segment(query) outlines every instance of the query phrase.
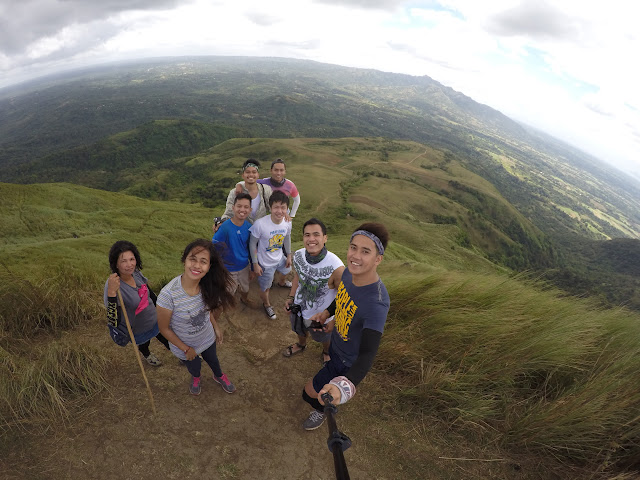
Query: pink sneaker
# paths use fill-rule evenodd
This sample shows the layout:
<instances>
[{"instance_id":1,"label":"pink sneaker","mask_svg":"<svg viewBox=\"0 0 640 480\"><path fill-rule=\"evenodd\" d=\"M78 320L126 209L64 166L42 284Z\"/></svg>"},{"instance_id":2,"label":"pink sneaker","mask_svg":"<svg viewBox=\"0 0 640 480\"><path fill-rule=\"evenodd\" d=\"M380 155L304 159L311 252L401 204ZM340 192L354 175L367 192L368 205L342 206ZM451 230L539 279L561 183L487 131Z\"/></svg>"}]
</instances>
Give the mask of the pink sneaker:
<instances>
[{"instance_id":1,"label":"pink sneaker","mask_svg":"<svg viewBox=\"0 0 640 480\"><path fill-rule=\"evenodd\" d=\"M198 395L201 393L201 389L200 384L201 377L192 377L192 383L189 388L190 393L193 395Z\"/></svg>"},{"instance_id":2,"label":"pink sneaker","mask_svg":"<svg viewBox=\"0 0 640 480\"><path fill-rule=\"evenodd\" d=\"M213 373L213 378L217 383L221 385L221 386L225 392L230 394L234 392L235 392L236 388L235 387L232 383L227 377L224 373L219 377L215 377L217 376Z\"/></svg>"}]
</instances>

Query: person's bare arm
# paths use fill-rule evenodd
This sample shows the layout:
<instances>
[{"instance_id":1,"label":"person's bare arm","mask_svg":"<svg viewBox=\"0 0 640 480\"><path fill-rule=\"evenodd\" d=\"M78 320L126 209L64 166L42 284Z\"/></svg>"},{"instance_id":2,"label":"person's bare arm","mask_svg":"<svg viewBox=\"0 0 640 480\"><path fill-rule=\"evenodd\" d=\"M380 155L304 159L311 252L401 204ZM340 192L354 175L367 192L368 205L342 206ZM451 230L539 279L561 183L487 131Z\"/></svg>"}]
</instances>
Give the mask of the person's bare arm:
<instances>
[{"instance_id":1,"label":"person's bare arm","mask_svg":"<svg viewBox=\"0 0 640 480\"><path fill-rule=\"evenodd\" d=\"M158 306L156 308L157 312L158 326L160 331L165 338L171 343L182 350L185 353L187 360L192 360L195 358L196 354L195 350L191 347L185 344L173 331L170 327L170 322L172 314L172 311Z\"/></svg>"}]
</instances>

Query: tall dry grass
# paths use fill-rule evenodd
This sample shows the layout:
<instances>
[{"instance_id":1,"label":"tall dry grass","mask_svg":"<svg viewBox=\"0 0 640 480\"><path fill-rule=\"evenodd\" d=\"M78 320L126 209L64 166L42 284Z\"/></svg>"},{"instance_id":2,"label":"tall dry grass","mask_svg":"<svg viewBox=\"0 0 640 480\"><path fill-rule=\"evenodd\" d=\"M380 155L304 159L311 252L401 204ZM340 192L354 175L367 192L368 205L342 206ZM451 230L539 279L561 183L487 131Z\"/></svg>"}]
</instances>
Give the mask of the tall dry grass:
<instances>
[{"instance_id":1,"label":"tall dry grass","mask_svg":"<svg viewBox=\"0 0 640 480\"><path fill-rule=\"evenodd\" d=\"M94 294L90 295L89 290L96 291L95 282L83 276L59 270L53 277L42 281L28 281L7 273L0 274L0 431L7 431L34 422L63 420L68 417L71 405L85 397L101 390L106 384L105 378L106 360L96 349L82 342L77 335L65 336L61 334L89 321L100 312L100 306Z\"/></svg>"},{"instance_id":2,"label":"tall dry grass","mask_svg":"<svg viewBox=\"0 0 640 480\"><path fill-rule=\"evenodd\" d=\"M71 404L85 396L95 394L105 386L106 382L104 375L106 363L104 358L93 348L86 345L62 341L54 341L40 346L43 350L36 355L24 355L11 353L0 347L0 410L3 414L0 430L13 429L34 421L56 421L68 418Z\"/></svg>"},{"instance_id":3,"label":"tall dry grass","mask_svg":"<svg viewBox=\"0 0 640 480\"><path fill-rule=\"evenodd\" d=\"M97 288L94 276L86 275L66 269L56 269L51 277L37 280L31 280L8 272L0 271L0 332L13 337L31 337L39 333L49 333L72 328L100 313L100 304L96 301L95 292Z\"/></svg>"},{"instance_id":4,"label":"tall dry grass","mask_svg":"<svg viewBox=\"0 0 640 480\"><path fill-rule=\"evenodd\" d=\"M636 382L640 369L640 318L625 310L605 310L583 300L559 297L556 292L529 281L489 275L447 273L433 273L426 277L406 275L387 282L392 300L392 307L376 365L391 381L394 400L401 408L436 415L458 426L482 430L509 448L553 455L561 460L601 470L630 467L640 457L640 390Z\"/></svg>"}]
</instances>

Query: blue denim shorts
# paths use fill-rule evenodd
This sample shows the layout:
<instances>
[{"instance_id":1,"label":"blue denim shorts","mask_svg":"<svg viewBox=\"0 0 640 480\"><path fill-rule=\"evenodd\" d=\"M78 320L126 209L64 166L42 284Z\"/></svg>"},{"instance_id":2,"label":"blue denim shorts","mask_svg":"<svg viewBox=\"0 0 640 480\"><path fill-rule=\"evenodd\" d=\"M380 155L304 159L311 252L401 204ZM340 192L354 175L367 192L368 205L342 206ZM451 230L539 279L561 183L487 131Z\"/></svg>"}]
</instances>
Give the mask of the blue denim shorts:
<instances>
[{"instance_id":1,"label":"blue denim shorts","mask_svg":"<svg viewBox=\"0 0 640 480\"><path fill-rule=\"evenodd\" d=\"M258 283L260 287L261 291L265 291L270 288L271 288L276 270L284 275L288 274L291 270L291 268L286 268L286 257L283 255L278 265L266 268L261 265L263 271L262 275L257 277Z\"/></svg>"}]
</instances>

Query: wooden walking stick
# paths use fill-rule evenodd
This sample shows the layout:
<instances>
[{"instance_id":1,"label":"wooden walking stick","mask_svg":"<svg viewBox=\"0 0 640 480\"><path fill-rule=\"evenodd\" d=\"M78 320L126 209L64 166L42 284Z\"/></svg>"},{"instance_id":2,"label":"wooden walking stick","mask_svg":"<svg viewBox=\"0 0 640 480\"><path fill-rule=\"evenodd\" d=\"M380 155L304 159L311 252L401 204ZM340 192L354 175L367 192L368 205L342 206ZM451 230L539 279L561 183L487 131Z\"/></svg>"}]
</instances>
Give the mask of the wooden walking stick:
<instances>
[{"instance_id":1,"label":"wooden walking stick","mask_svg":"<svg viewBox=\"0 0 640 480\"><path fill-rule=\"evenodd\" d=\"M135 354L143 376L146 385L150 400L152 408L153 414L156 415L156 410L152 393L140 356L139 350L138 350L132 330L128 317L125 306L120 289L118 289L117 294L121 305L125 320L127 328Z\"/></svg>"}]
</instances>

